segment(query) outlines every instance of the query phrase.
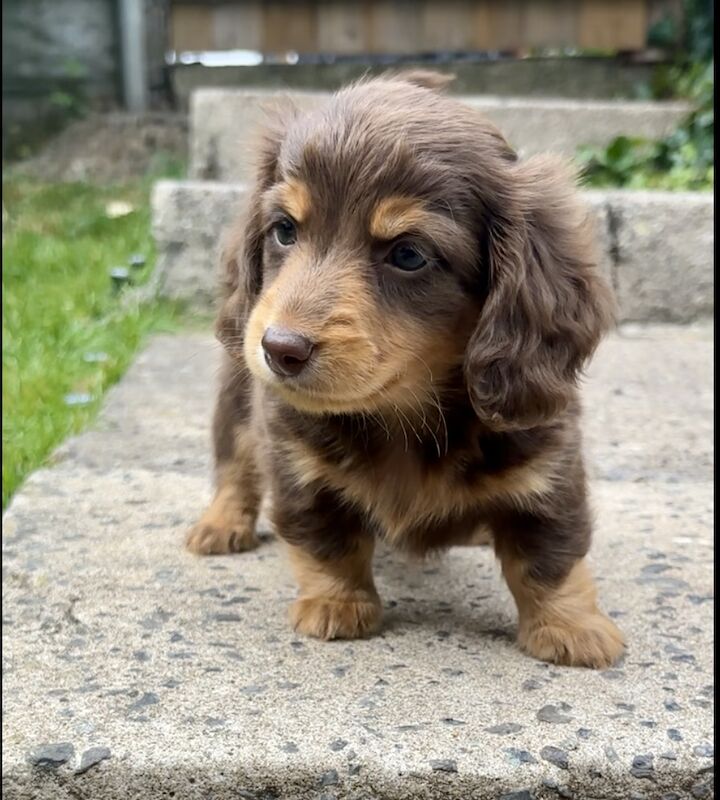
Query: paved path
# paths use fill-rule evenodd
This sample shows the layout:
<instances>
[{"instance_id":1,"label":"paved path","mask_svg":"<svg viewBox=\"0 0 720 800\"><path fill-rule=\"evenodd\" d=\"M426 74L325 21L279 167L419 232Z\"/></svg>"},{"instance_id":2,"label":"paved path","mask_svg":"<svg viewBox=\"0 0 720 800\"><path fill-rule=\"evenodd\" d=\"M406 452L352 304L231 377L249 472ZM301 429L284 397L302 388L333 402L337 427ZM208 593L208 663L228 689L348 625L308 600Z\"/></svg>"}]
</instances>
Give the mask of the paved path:
<instances>
[{"instance_id":1,"label":"paved path","mask_svg":"<svg viewBox=\"0 0 720 800\"><path fill-rule=\"evenodd\" d=\"M636 328L606 341L591 370L586 392L587 447L598 523L592 562L600 580L601 602L625 630L631 645L622 664L604 672L549 667L521 655L512 641L516 614L487 548L456 549L439 561L421 565L382 555L377 564L378 584L387 608L383 635L367 642L318 643L296 637L286 624L286 607L294 593L279 546L269 537L254 554L198 560L182 551L183 532L210 496L208 427L218 349L207 336L156 338L110 397L95 429L63 445L52 465L32 475L5 516L3 542L3 782L7 797L43 800L133 798L223 799L318 798L660 798L710 797L713 764L712 561L712 330L701 328ZM94 765L77 775L81 759Z\"/></svg>"}]
</instances>

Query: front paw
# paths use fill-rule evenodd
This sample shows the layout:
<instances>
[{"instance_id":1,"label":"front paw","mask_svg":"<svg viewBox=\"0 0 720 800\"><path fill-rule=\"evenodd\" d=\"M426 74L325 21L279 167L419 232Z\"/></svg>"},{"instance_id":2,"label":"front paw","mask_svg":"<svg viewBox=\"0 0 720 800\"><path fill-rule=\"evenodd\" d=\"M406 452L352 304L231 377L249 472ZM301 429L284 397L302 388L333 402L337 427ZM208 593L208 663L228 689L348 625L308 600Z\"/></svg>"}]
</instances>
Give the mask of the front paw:
<instances>
[{"instance_id":1,"label":"front paw","mask_svg":"<svg viewBox=\"0 0 720 800\"><path fill-rule=\"evenodd\" d=\"M364 638L379 630L382 616L382 609L380 599L365 592L360 598L349 600L328 597L301 597L293 603L290 609L290 618L294 629L300 633L325 640Z\"/></svg>"},{"instance_id":2,"label":"front paw","mask_svg":"<svg viewBox=\"0 0 720 800\"><path fill-rule=\"evenodd\" d=\"M254 531L254 521L250 519L224 520L213 515L206 514L200 520L188 533L186 540L186 546L189 551L198 555L215 555L246 551L254 548L260 543Z\"/></svg>"},{"instance_id":3,"label":"front paw","mask_svg":"<svg viewBox=\"0 0 720 800\"><path fill-rule=\"evenodd\" d=\"M579 666L600 669L612 666L624 652L625 644L623 635L612 621L598 610L581 614L572 620L548 619L536 619L520 625L518 640L520 647L535 658L565 666Z\"/></svg>"}]
</instances>

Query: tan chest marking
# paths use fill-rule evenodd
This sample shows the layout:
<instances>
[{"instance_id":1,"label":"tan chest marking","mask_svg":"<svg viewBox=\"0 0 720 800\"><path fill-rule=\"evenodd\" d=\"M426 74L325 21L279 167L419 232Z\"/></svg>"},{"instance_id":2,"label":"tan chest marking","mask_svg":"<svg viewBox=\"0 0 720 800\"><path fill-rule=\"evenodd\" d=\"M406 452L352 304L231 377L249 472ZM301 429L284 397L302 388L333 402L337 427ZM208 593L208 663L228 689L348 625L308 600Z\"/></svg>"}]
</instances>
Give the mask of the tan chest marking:
<instances>
[{"instance_id":1,"label":"tan chest marking","mask_svg":"<svg viewBox=\"0 0 720 800\"><path fill-rule=\"evenodd\" d=\"M440 522L451 516L475 510L493 499L505 498L522 508L530 498L550 492L553 481L552 461L546 456L494 475L480 475L475 481L466 483L459 481L441 467L424 470L420 461L400 452L375 464L363 462L357 457L349 457L338 465L332 465L301 441L291 440L282 444L298 484L304 486L319 483L341 493L361 507L383 527L388 538L399 540L407 532L418 526Z\"/></svg>"}]
</instances>

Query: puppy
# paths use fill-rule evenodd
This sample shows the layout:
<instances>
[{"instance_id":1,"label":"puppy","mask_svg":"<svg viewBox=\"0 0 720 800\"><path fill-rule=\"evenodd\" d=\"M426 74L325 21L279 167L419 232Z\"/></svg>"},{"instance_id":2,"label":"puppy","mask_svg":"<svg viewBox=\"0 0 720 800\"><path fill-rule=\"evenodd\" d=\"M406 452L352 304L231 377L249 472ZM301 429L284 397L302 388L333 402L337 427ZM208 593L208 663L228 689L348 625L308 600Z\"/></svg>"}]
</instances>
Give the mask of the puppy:
<instances>
[{"instance_id":1,"label":"puppy","mask_svg":"<svg viewBox=\"0 0 720 800\"><path fill-rule=\"evenodd\" d=\"M624 649L622 634L596 606L596 589L584 559L591 541L591 523L581 448L577 378L613 319L613 297L598 271L590 223L575 194L572 177L554 157L535 157L521 163L499 131L470 108L442 94L444 77L430 73L408 73L361 81L335 94L323 108L307 113L290 112L265 134L246 221L230 241L224 261L225 292L216 332L227 354L214 421L217 491L210 507L188 536L187 547L197 554L239 552L256 546L255 526L261 499L270 492L274 526L286 543L300 590L290 618L298 632L324 639L362 637L378 631L382 607L371 573L376 538L417 554L467 543L481 528L488 531L519 612L518 645L533 657L557 663L602 668L614 663Z\"/></svg>"}]
</instances>

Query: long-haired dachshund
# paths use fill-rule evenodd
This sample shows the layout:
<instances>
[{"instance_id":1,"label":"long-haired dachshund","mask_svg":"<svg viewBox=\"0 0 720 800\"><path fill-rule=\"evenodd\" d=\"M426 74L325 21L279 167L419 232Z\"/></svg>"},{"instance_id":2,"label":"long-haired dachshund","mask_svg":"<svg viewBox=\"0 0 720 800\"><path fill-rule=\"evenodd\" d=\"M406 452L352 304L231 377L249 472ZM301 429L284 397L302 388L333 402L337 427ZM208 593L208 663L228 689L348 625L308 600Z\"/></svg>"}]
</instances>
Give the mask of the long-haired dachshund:
<instances>
[{"instance_id":1,"label":"long-haired dachshund","mask_svg":"<svg viewBox=\"0 0 720 800\"><path fill-rule=\"evenodd\" d=\"M290 616L297 631L324 639L363 637L379 629L382 607L371 573L376 538L418 555L467 542L480 530L488 531L519 612L518 642L529 655L559 664L607 667L623 652L623 635L596 606L596 589L584 559L590 546L591 524L581 446L578 376L613 319L613 297L598 270L590 219L578 201L571 173L552 156L520 161L498 130L470 108L443 94L444 76L415 72L361 81L335 94L322 108L303 114L291 109L266 131L246 220L229 242L223 262L225 291L216 331L227 355L214 421L217 491L210 507L189 534L187 548L198 554L241 552L257 545L255 527L262 498L270 495L274 527L287 544L300 591Z\"/></svg>"}]
</instances>

